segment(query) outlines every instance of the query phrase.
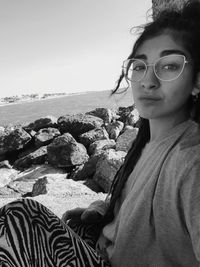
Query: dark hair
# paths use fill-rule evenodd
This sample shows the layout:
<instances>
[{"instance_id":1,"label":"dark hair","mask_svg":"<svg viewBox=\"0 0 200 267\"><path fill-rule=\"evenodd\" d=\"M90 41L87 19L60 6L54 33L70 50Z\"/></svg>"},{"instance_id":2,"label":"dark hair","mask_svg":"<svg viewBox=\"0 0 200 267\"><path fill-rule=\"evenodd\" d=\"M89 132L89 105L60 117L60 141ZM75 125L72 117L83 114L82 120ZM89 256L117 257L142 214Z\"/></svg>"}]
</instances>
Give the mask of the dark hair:
<instances>
[{"instance_id":1,"label":"dark hair","mask_svg":"<svg viewBox=\"0 0 200 267\"><path fill-rule=\"evenodd\" d=\"M200 3L197 1L189 1L180 9L169 9L163 10L156 16L155 20L147 24L143 27L143 31L137 40L128 59L134 57L137 50L146 40L158 36L164 32L170 34L176 41L180 41L185 49L189 52L193 61L194 69L194 81L196 81L197 75L200 70ZM132 145L125 158L124 164L121 167L116 174L112 183L109 194L111 198L108 210L104 217L103 223L104 225L110 222L114 216L114 208L116 201L119 197L126 181L133 170L142 152L142 150L150 138L149 119L140 118L139 130L136 139ZM191 96L188 103L193 115L193 119L200 122L200 98L194 101ZM123 70L120 76L115 89L112 93L116 93L120 86L121 82L125 77Z\"/></svg>"}]
</instances>

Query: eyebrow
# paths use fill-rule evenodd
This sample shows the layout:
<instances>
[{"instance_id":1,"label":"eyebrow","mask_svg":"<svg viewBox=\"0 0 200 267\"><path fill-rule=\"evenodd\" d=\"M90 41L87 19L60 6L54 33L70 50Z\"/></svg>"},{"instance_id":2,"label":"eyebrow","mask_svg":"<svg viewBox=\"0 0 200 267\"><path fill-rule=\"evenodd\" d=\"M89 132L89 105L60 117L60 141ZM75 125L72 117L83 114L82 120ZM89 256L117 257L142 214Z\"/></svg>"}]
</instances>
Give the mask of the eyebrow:
<instances>
[{"instance_id":1,"label":"eyebrow","mask_svg":"<svg viewBox=\"0 0 200 267\"><path fill-rule=\"evenodd\" d=\"M171 49L169 50L165 50L161 52L160 56L164 56L172 54L178 54L186 56L186 54L181 50L175 49Z\"/></svg>"},{"instance_id":2,"label":"eyebrow","mask_svg":"<svg viewBox=\"0 0 200 267\"><path fill-rule=\"evenodd\" d=\"M160 54L161 57L166 56L172 54L178 54L186 56L186 55L182 50L174 49L170 49L168 50L163 50ZM138 54L140 55L136 55L134 58L147 60L147 56L144 54Z\"/></svg>"}]
</instances>

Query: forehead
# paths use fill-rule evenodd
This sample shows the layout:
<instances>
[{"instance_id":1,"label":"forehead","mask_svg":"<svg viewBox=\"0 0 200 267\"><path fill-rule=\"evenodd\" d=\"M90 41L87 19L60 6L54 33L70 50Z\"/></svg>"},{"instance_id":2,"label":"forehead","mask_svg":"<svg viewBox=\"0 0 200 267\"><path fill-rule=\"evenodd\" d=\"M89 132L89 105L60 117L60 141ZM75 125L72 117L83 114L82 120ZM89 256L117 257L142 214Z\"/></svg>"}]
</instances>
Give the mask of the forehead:
<instances>
[{"instance_id":1,"label":"forehead","mask_svg":"<svg viewBox=\"0 0 200 267\"><path fill-rule=\"evenodd\" d=\"M176 52L184 55L188 58L190 58L190 56L189 54L181 43L180 41L175 41L172 36L171 36L168 34L161 34L161 35L145 40L138 48L136 52L135 57L140 56L141 58L141 56L148 59L153 59L158 58L162 56L166 55L164 51L168 51L167 54L172 54L176 53L173 51L179 51L181 52Z\"/></svg>"}]
</instances>

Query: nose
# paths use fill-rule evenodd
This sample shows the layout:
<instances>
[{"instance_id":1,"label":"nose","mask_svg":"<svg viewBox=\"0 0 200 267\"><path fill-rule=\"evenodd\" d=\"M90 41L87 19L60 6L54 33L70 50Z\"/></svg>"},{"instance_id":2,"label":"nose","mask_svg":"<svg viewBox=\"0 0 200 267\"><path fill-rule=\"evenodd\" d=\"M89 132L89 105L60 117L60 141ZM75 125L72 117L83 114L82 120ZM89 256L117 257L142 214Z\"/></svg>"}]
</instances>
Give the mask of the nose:
<instances>
[{"instance_id":1,"label":"nose","mask_svg":"<svg viewBox=\"0 0 200 267\"><path fill-rule=\"evenodd\" d=\"M147 69L145 74L143 78L140 83L141 83L141 86L145 89L149 90L153 89L157 89L159 87L160 83L160 81L155 74L154 70L152 65L148 65L150 66L147 66Z\"/></svg>"}]
</instances>

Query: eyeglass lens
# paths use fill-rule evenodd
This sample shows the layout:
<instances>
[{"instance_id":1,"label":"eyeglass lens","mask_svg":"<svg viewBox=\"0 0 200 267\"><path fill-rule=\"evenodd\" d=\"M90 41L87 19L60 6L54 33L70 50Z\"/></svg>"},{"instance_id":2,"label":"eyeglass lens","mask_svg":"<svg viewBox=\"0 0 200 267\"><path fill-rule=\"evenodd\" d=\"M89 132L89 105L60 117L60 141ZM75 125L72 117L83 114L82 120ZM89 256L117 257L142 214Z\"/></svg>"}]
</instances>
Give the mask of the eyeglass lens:
<instances>
[{"instance_id":1,"label":"eyeglass lens","mask_svg":"<svg viewBox=\"0 0 200 267\"><path fill-rule=\"evenodd\" d=\"M165 56L157 60L153 65L155 74L160 80L167 81L173 80L179 77L183 70L185 63L185 57L181 55L168 55L170 56ZM139 81L142 80L146 73L148 66L143 60L137 59L130 59L127 65L126 70L127 68L126 75L129 80L135 81Z\"/></svg>"}]
</instances>

